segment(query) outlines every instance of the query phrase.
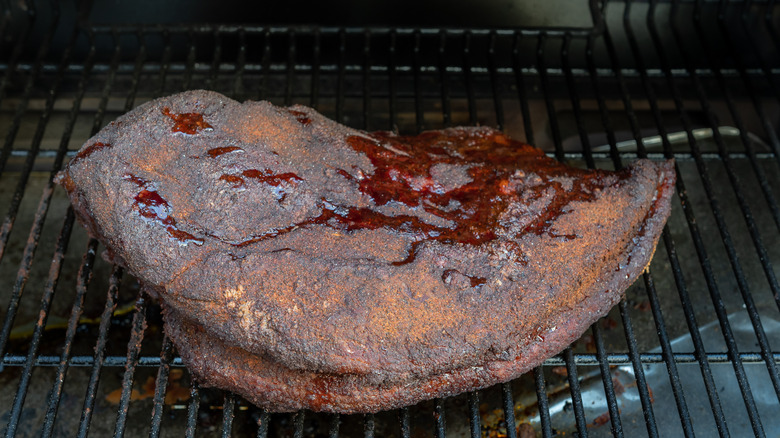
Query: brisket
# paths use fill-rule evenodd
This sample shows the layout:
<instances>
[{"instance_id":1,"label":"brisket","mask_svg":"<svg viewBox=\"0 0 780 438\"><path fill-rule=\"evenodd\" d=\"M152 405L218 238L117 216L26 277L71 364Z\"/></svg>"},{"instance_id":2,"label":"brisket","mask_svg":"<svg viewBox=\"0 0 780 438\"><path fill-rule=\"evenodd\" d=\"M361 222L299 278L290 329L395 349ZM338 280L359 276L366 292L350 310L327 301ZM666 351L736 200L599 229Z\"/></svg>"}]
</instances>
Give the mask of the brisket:
<instances>
[{"instance_id":1,"label":"brisket","mask_svg":"<svg viewBox=\"0 0 780 438\"><path fill-rule=\"evenodd\" d=\"M673 162L637 161L619 171L577 169L557 162L538 150L487 127L460 127L406 136L385 132L368 133L342 126L303 106L280 108L266 102L237 102L211 91L192 91L148 102L117 119L88 141L59 176L83 225L106 246L110 259L129 269L164 307L165 328L190 371L202 385L228 389L271 411L313 410L348 413L373 412L484 387L512 379L561 351L611 308L648 265L669 213L675 175Z\"/></svg>"}]
</instances>

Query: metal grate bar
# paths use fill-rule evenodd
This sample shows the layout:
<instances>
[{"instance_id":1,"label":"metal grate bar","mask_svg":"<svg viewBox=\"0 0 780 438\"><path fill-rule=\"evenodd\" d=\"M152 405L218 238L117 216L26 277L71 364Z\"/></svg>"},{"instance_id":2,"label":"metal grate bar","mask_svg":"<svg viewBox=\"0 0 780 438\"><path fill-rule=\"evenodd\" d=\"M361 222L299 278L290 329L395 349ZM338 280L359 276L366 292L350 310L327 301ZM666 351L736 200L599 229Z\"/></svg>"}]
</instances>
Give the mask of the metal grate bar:
<instances>
[{"instance_id":1,"label":"metal grate bar","mask_svg":"<svg viewBox=\"0 0 780 438\"><path fill-rule=\"evenodd\" d=\"M494 108L496 119L496 128L502 130L504 126L504 112L501 97L501 86L497 76L496 55L495 51L496 39L496 34L491 32L490 36L488 50L488 70L491 83L491 88L493 96Z\"/></svg>"},{"instance_id":2,"label":"metal grate bar","mask_svg":"<svg viewBox=\"0 0 780 438\"><path fill-rule=\"evenodd\" d=\"M232 426L234 418L236 399L236 395L230 392L226 392L224 395L224 399L222 412L223 418L221 434L222 438L230 438L232 430ZM301 419L301 428L303 423Z\"/></svg>"},{"instance_id":3,"label":"metal grate bar","mask_svg":"<svg viewBox=\"0 0 780 438\"><path fill-rule=\"evenodd\" d=\"M479 410L479 391L473 391L468 394L468 401L470 433L471 438L481 438L481 420Z\"/></svg>"},{"instance_id":4,"label":"metal grate bar","mask_svg":"<svg viewBox=\"0 0 780 438\"><path fill-rule=\"evenodd\" d=\"M584 353L573 354L574 364L581 366L599 366L599 359L596 354ZM729 353L725 352L702 352L702 360L710 363L719 364L730 363ZM605 359L609 365L624 365L631 364L630 356L625 353L607 353ZM760 352L740 352L738 356L741 362L747 364L764 363L764 359ZM664 358L661 353L639 353L639 359L644 364L664 364ZM71 356L68 366L88 367L94 364L93 356ZM673 357L675 362L679 364L686 364L697 363L697 356L693 353L686 353L674 352ZM59 356L47 355L38 355L35 361L35 366L58 366ZM105 356L103 362L104 367L123 367L126 360L126 356ZM25 360L25 356L7 354L3 359L3 366L22 366ZM159 357L149 356L140 356L138 366L143 367L159 367L160 363ZM558 355L544 361L542 366L565 366L565 359ZM171 365L175 367L183 367L184 365L180 358L173 358ZM772 352L772 358L776 363L780 363L780 352Z\"/></svg>"},{"instance_id":5,"label":"metal grate bar","mask_svg":"<svg viewBox=\"0 0 780 438\"><path fill-rule=\"evenodd\" d=\"M477 114L473 83L472 71L470 63L471 41L472 33L467 31L463 36L464 40L463 53L463 68L464 79L468 104L469 120L469 124L476 125L478 121Z\"/></svg>"},{"instance_id":6,"label":"metal grate bar","mask_svg":"<svg viewBox=\"0 0 780 438\"><path fill-rule=\"evenodd\" d=\"M412 62L412 68L414 83L415 107L415 112L416 132L419 133L425 129L425 125L422 92L421 88L420 69L420 52L421 36L419 32L414 32L414 42Z\"/></svg>"},{"instance_id":7,"label":"metal grate bar","mask_svg":"<svg viewBox=\"0 0 780 438\"><path fill-rule=\"evenodd\" d=\"M766 359L766 363L772 383L779 401L780 401L780 376L774 362L770 360L771 349L748 285L745 275L737 257L736 251L721 214L716 210L717 205L711 197L713 210L720 231L723 238L732 267L736 276L739 288L758 341L762 353ZM736 175L727 156L725 145L722 138L717 130L713 131L716 143L723 156L724 165L756 248L777 304L780 308L780 288L777 284L773 269L750 211L738 182ZM707 115L710 126L717 126L712 109L696 73L692 70L691 75L702 107ZM705 190L709 187L708 175L704 182ZM674 25L675 35L679 38L679 30Z\"/></svg>"},{"instance_id":8,"label":"metal grate bar","mask_svg":"<svg viewBox=\"0 0 780 438\"><path fill-rule=\"evenodd\" d=\"M319 94L320 65L321 49L321 39L319 31L315 31L314 36L312 65L311 70L311 87L310 106L316 110L318 106Z\"/></svg>"},{"instance_id":9,"label":"metal grate bar","mask_svg":"<svg viewBox=\"0 0 780 438\"><path fill-rule=\"evenodd\" d=\"M6 437L13 437L16 432L32 374L34 358L38 351L52 301L58 282L63 262L68 245L74 221L73 210L69 208L57 242L55 251L51 262L47 281L41 302L39 318L36 323L21 377L11 410L5 433Z\"/></svg>"},{"instance_id":10,"label":"metal grate bar","mask_svg":"<svg viewBox=\"0 0 780 438\"><path fill-rule=\"evenodd\" d=\"M96 252L97 242L95 239L90 239L86 252L82 258L82 262L77 277L76 294L67 326L64 344L57 370L54 386L50 392L46 414L43 423L41 437L45 438L51 436L63 388L65 376L69 363L70 352L75 335L79 319L81 315L87 288L92 277L92 269Z\"/></svg>"},{"instance_id":11,"label":"metal grate bar","mask_svg":"<svg viewBox=\"0 0 780 438\"><path fill-rule=\"evenodd\" d=\"M623 322L623 326L626 338L628 341L629 354L634 369L635 377L637 384L637 390L639 393L649 437L658 437L658 432L652 405L653 402L650 396L649 391L644 374L644 370L638 352L637 342L633 332L633 327L630 319L628 307L626 300L621 300L618 305Z\"/></svg>"},{"instance_id":12,"label":"metal grate bar","mask_svg":"<svg viewBox=\"0 0 780 438\"><path fill-rule=\"evenodd\" d=\"M514 410L514 399L512 393L511 382L506 382L501 384L502 400L502 408L503 408L507 434L507 438L517 438L517 428Z\"/></svg>"},{"instance_id":13,"label":"metal grate bar","mask_svg":"<svg viewBox=\"0 0 780 438\"><path fill-rule=\"evenodd\" d=\"M607 361L605 360L606 350L603 339L599 322L595 322L591 327L599 361L599 365L606 396L611 425L612 436L619 437L623 437L623 431L618 404L616 397L611 373Z\"/></svg>"},{"instance_id":14,"label":"metal grate bar","mask_svg":"<svg viewBox=\"0 0 780 438\"><path fill-rule=\"evenodd\" d=\"M284 99L284 105L289 107L292 103L293 81L295 68L296 50L297 52L295 33L294 31L290 31L288 38L288 55L287 60L286 83Z\"/></svg>"},{"instance_id":15,"label":"metal grate bar","mask_svg":"<svg viewBox=\"0 0 780 438\"><path fill-rule=\"evenodd\" d=\"M537 401L540 418L541 431L544 438L549 438L553 436L549 406L549 401L548 403L546 388L542 366L540 366L533 369L537 397Z\"/></svg>"},{"instance_id":16,"label":"metal grate bar","mask_svg":"<svg viewBox=\"0 0 780 438\"><path fill-rule=\"evenodd\" d=\"M520 33L516 33L514 40L513 54L512 58L514 75L522 116L526 142L530 144L534 144L534 140L532 124L530 116L531 113L529 108L524 77L522 71L520 45L522 37Z\"/></svg>"},{"instance_id":17,"label":"metal grate bar","mask_svg":"<svg viewBox=\"0 0 780 438\"><path fill-rule=\"evenodd\" d=\"M185 431L185 437L189 438L193 438L195 434L200 403L200 392L198 384L193 381L191 385L190 398L190 403L188 404L187 419L187 423Z\"/></svg>"},{"instance_id":18,"label":"metal grate bar","mask_svg":"<svg viewBox=\"0 0 780 438\"><path fill-rule=\"evenodd\" d=\"M210 33L216 30L217 32L232 34L242 28L248 33L256 34L268 31L278 34L293 30L299 33L310 33L316 28L324 34L335 35L343 32L351 35L362 34L367 26L338 26L296 25L280 25L268 26L241 24L222 24L218 25L204 24L166 24L164 25L147 25L148 29L160 29L165 26L172 32L181 33L190 31L200 33ZM542 32L554 37L561 36L568 31L576 36L583 37L590 35L597 29L585 28L548 26L542 27L504 28L486 29L467 27L463 27L451 27L447 30L454 35L462 35L466 33L472 33L476 35L486 35L493 31L501 35L510 35L518 31L527 36L537 36ZM373 31L377 34L385 34L396 32L402 35L410 35L417 31L429 34L438 33L435 29L418 27L372 26ZM115 30L126 32L134 30L137 25L127 24L113 24L109 25L96 25L91 28L97 33L109 33ZM686 0L690 2L695 0Z\"/></svg>"},{"instance_id":19,"label":"metal grate bar","mask_svg":"<svg viewBox=\"0 0 780 438\"><path fill-rule=\"evenodd\" d=\"M579 94L574 83L574 79L571 73L571 66L569 60L569 52L571 40L571 36L567 33L563 40L560 53L562 65L565 72L566 81L576 123L578 132L583 150L585 160L587 167L592 169L596 167L593 159L591 145L588 136L587 130L583 122Z\"/></svg>"},{"instance_id":20,"label":"metal grate bar","mask_svg":"<svg viewBox=\"0 0 780 438\"><path fill-rule=\"evenodd\" d=\"M301 410L293 414L292 413L292 417L294 428L293 438L303 438L303 430L305 415L305 411Z\"/></svg>"},{"instance_id":21,"label":"metal grate bar","mask_svg":"<svg viewBox=\"0 0 780 438\"><path fill-rule=\"evenodd\" d=\"M127 356L122 383L122 390L117 411L118 412L114 434L115 437L123 437L126 424L134 378L134 374L144 336L144 332L146 327L146 314L147 302L143 296L139 296L135 305L135 311L131 325L131 333L128 345Z\"/></svg>"},{"instance_id":22,"label":"metal grate bar","mask_svg":"<svg viewBox=\"0 0 780 438\"><path fill-rule=\"evenodd\" d=\"M594 42L594 38L588 38L586 49L586 60L591 82L590 82L595 94L602 124L606 132L608 144L610 148L609 155L613 163L615 170L621 170L623 166L619 152L617 148L617 142L614 129L608 112L603 93L596 75L596 69L593 50ZM630 100L625 92L625 84L621 76L616 75L620 84L621 97L625 107L630 114L634 117L634 122L636 117L630 105ZM635 141L640 149L640 154L644 152L642 142L640 136L635 134ZM638 126L634 126L632 122L632 130L638 131ZM592 149L588 155L593 156ZM569 86L573 89L573 84Z\"/></svg>"},{"instance_id":23,"label":"metal grate bar","mask_svg":"<svg viewBox=\"0 0 780 438\"><path fill-rule=\"evenodd\" d=\"M680 418L683 431L686 437L690 437L694 436L694 432L690 416L685 399L676 363L674 360L671 345L656 291L654 281L649 268L643 273L643 278L657 330L662 351L669 375L672 388Z\"/></svg>"},{"instance_id":24,"label":"metal grate bar","mask_svg":"<svg viewBox=\"0 0 780 438\"><path fill-rule=\"evenodd\" d=\"M408 407L404 407L398 410L398 416L400 428L400 434L402 438L411 438L411 425L409 409Z\"/></svg>"},{"instance_id":25,"label":"metal grate bar","mask_svg":"<svg viewBox=\"0 0 780 438\"><path fill-rule=\"evenodd\" d=\"M375 434L375 415L371 413L364 416L364 438L374 438Z\"/></svg>"},{"instance_id":26,"label":"metal grate bar","mask_svg":"<svg viewBox=\"0 0 780 438\"><path fill-rule=\"evenodd\" d=\"M163 32L163 50L160 63L159 82L158 88L153 95L157 96L162 95L165 89L165 85L168 73L170 68L172 52L170 38L170 34L166 28Z\"/></svg>"},{"instance_id":27,"label":"metal grate bar","mask_svg":"<svg viewBox=\"0 0 780 438\"><path fill-rule=\"evenodd\" d=\"M120 60L121 54L121 47L119 43L119 38L118 34L114 34L115 50L111 62L112 67L109 72L106 82L102 90L101 97L98 107L93 120L93 125L91 131L91 135L94 135L101 129L110 94L116 75L116 68Z\"/></svg>"},{"instance_id":28,"label":"metal grate bar","mask_svg":"<svg viewBox=\"0 0 780 438\"><path fill-rule=\"evenodd\" d=\"M564 162L565 158L562 146L562 141L556 113L551 94L546 68L544 68L544 51L547 35L544 33L538 37L537 52L538 73L541 81L542 91L544 95L545 105L547 109L549 123L553 139L555 150L555 156L558 161Z\"/></svg>"},{"instance_id":29,"label":"metal grate bar","mask_svg":"<svg viewBox=\"0 0 780 438\"><path fill-rule=\"evenodd\" d=\"M151 420L150 438L158 438L160 434L161 425L170 368L170 363L173 353L173 345L170 339L166 334L163 339L160 358L160 364L155 382L155 392L153 400L153 406Z\"/></svg>"},{"instance_id":30,"label":"metal grate bar","mask_svg":"<svg viewBox=\"0 0 780 438\"><path fill-rule=\"evenodd\" d=\"M267 28L264 33L264 43L261 61L261 69L262 73L259 94L259 100L266 100L268 89L268 78L270 69L271 49L271 41L270 43L271 36L270 32Z\"/></svg>"},{"instance_id":31,"label":"metal grate bar","mask_svg":"<svg viewBox=\"0 0 780 438\"><path fill-rule=\"evenodd\" d=\"M443 121L442 123L444 128L452 126L452 115L451 102L447 74L447 69L445 60L447 35L446 30L441 30L439 34L439 47L437 60L438 62L437 68L439 75L441 100Z\"/></svg>"},{"instance_id":32,"label":"metal grate bar","mask_svg":"<svg viewBox=\"0 0 780 438\"><path fill-rule=\"evenodd\" d=\"M107 341L109 328L111 324L110 319L116 307L116 302L123 272L122 268L114 266L109 282L109 286L107 294L106 303L101 318L99 329L99 333L95 349L95 353L86 394L82 410L78 433L78 437L86 437L88 433L96 399L96 393Z\"/></svg>"},{"instance_id":33,"label":"metal grate bar","mask_svg":"<svg viewBox=\"0 0 780 438\"><path fill-rule=\"evenodd\" d=\"M339 436L340 420L340 414L337 413L332 415L330 425L329 432L328 436L330 437L328 438L336 438Z\"/></svg>"},{"instance_id":34,"label":"metal grate bar","mask_svg":"<svg viewBox=\"0 0 780 438\"><path fill-rule=\"evenodd\" d=\"M212 61L208 76L205 85L206 89L216 89L216 82L220 67L220 62L222 54L222 44L221 37L219 33L215 31L214 36L215 43L214 50L212 57Z\"/></svg>"},{"instance_id":35,"label":"metal grate bar","mask_svg":"<svg viewBox=\"0 0 780 438\"><path fill-rule=\"evenodd\" d=\"M339 34L339 52L337 76L336 101L336 121L339 123L343 123L344 119L344 108L345 88L344 88L346 57L346 32L342 31Z\"/></svg>"},{"instance_id":36,"label":"metal grate bar","mask_svg":"<svg viewBox=\"0 0 780 438\"><path fill-rule=\"evenodd\" d=\"M713 412L713 417L716 423L720 436L725 437L729 436L729 432L719 398L717 388L715 384L709 364L705 357L706 355L691 301L687 289L677 255L676 249L668 227L665 227L663 234L664 243L667 250L672 271L681 301L684 313L694 347L694 355L699 363L706 390L708 394ZM675 358L676 364L681 362Z\"/></svg>"},{"instance_id":37,"label":"metal grate bar","mask_svg":"<svg viewBox=\"0 0 780 438\"><path fill-rule=\"evenodd\" d=\"M186 65L183 76L183 89L190 89L193 75L195 67L196 51L196 46L194 42L194 36L191 30L188 34L189 43L188 45L189 49L187 55L186 61Z\"/></svg>"},{"instance_id":38,"label":"metal grate bar","mask_svg":"<svg viewBox=\"0 0 780 438\"><path fill-rule=\"evenodd\" d=\"M370 85L371 59L371 34L369 30L366 30L365 39L363 50L364 65L363 78L363 129L369 132L371 123L371 89Z\"/></svg>"},{"instance_id":39,"label":"metal grate bar","mask_svg":"<svg viewBox=\"0 0 780 438\"><path fill-rule=\"evenodd\" d=\"M582 393L580 387L576 364L574 362L571 347L567 347L564 351L563 354L565 361L569 386L577 430L580 436L584 438L588 437L587 421L585 417L582 401Z\"/></svg>"},{"instance_id":40,"label":"metal grate bar","mask_svg":"<svg viewBox=\"0 0 780 438\"><path fill-rule=\"evenodd\" d=\"M735 68L727 67L722 70L723 77L734 78L739 78L739 73ZM222 62L218 67L219 71L236 72L236 65L231 62ZM635 68L623 68L622 73L625 77L638 78L641 73ZM244 65L245 71L260 72L263 68L262 63L250 63ZM172 72L184 72L186 68L186 62L173 62L170 68ZM275 63L268 66L271 71L279 73L286 71L286 63ZM362 64L356 63L345 64L345 72L358 72L362 70ZM546 72L552 77L561 77L564 73L559 67L549 67ZM586 68L577 67L572 70L572 74L579 78L589 76ZM311 72L312 66L306 63L298 63L294 69L298 72ZM28 63L20 63L16 69L21 72L28 72L34 69L34 64ZM487 66L476 65L471 67L471 71L483 75L489 73ZM662 77L663 73L657 68L648 68L646 72L652 78ZM513 68L508 67L497 67L496 72L505 75L514 75ZM321 70L329 72L337 71L338 64L325 64L320 66ZM111 67L106 63L97 63L95 70L102 73L107 72ZM522 67L521 74L538 74L538 67ZM708 67L697 70L702 77L710 77L715 74ZM608 79L614 77L612 73L599 69L596 74L600 78ZM160 69L159 64L149 64L144 67L144 71L153 73ZM50 72L56 70L56 65L46 62L42 67L43 72ZM687 78L688 74L683 70L676 70L671 73L676 78ZM197 64L195 70L199 72L210 72L210 65ZM452 72L463 73L463 67L449 64L446 68ZM432 64L420 66L421 72L428 72L435 71L436 66ZM132 65L124 63L119 68L120 74L132 70ZM387 67L382 65L371 66L372 71L387 72ZM746 72L749 76L761 73L759 69L751 68L746 68ZM399 66L398 70L405 73L412 71L412 65ZM68 71L70 73L81 71L79 66L69 66ZM780 72L780 68L775 68L770 72L776 76ZM0 66L4 69L8 67L7 63L0 62ZM518 31L521 35L523 31Z\"/></svg>"},{"instance_id":41,"label":"metal grate bar","mask_svg":"<svg viewBox=\"0 0 780 438\"><path fill-rule=\"evenodd\" d=\"M267 438L270 420L270 414L264 409L260 411L260 416L258 420L258 425L257 438ZM338 427L336 427L335 437L338 435ZM330 436L332 437L335 436L331 433ZM331 431L333 430L332 424L331 426Z\"/></svg>"},{"instance_id":42,"label":"metal grate bar","mask_svg":"<svg viewBox=\"0 0 780 438\"><path fill-rule=\"evenodd\" d=\"M144 62L146 58L146 53L147 51L143 34L140 30L136 35L139 45L134 68L130 86L130 89L125 103L124 112L130 111L133 107L138 88L140 76Z\"/></svg>"},{"instance_id":43,"label":"metal grate bar","mask_svg":"<svg viewBox=\"0 0 780 438\"><path fill-rule=\"evenodd\" d=\"M284 105L288 106L292 105L293 77L295 73L295 57L297 48L295 42L295 31L291 30L287 42L287 77L286 86L284 90Z\"/></svg>"},{"instance_id":44,"label":"metal grate bar","mask_svg":"<svg viewBox=\"0 0 780 438\"><path fill-rule=\"evenodd\" d=\"M391 32L389 44L388 67L388 85L389 89L388 93L389 105L388 113L389 117L389 125L388 129L392 131L397 131L397 82L396 59L396 41L397 37L395 32Z\"/></svg>"},{"instance_id":45,"label":"metal grate bar","mask_svg":"<svg viewBox=\"0 0 780 438\"><path fill-rule=\"evenodd\" d=\"M239 47L236 60L236 70L232 93L235 100L243 101L245 93L244 88L244 76L246 60L246 42L245 33L243 28L238 31L239 43ZM290 40L294 42L293 38Z\"/></svg>"}]
</instances>

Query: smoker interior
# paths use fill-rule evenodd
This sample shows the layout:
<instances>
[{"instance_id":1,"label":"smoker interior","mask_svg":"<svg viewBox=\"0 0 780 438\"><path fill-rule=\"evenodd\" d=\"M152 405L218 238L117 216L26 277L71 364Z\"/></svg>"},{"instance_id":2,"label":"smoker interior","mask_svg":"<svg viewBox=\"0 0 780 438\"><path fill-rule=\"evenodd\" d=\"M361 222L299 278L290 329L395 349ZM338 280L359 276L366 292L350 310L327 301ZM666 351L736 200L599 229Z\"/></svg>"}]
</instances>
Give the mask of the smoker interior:
<instances>
[{"instance_id":1,"label":"smoker interior","mask_svg":"<svg viewBox=\"0 0 780 438\"><path fill-rule=\"evenodd\" d=\"M0 214L0 321L0 418L8 436L144 436L403 436L711 436L771 435L780 429L779 321L780 194L780 56L780 9L772 2L592 2L588 27L505 28L367 27L97 24L58 12L58 2L32 8L33 1L5 6L0 22ZM639 157L676 159L678 182L671 216L650 267L613 310L567 350L514 381L472 393L371 415L269 414L228 393L196 386L163 333L159 303L140 295L137 280L101 259L102 248L75 222L64 191L52 183L53 176L89 136L127 110L156 97L195 88L213 89L239 100L269 100L277 105L304 104L354 128L410 133L456 125L492 125L574 166L615 169Z\"/></svg>"}]
</instances>

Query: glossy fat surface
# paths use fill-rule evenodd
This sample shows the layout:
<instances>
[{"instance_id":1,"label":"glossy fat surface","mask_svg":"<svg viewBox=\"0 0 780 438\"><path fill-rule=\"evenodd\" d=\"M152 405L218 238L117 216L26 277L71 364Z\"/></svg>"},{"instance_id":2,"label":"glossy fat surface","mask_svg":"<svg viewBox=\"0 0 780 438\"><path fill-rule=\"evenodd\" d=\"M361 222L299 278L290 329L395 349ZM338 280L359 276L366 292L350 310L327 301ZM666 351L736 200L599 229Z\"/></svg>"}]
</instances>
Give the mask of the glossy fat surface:
<instances>
[{"instance_id":1,"label":"glossy fat surface","mask_svg":"<svg viewBox=\"0 0 780 438\"><path fill-rule=\"evenodd\" d=\"M279 372L358 376L358 384L385 387L436 379L451 372L501 362L514 372L544 360L535 346L542 342L562 348L611 306L649 262L669 210L674 177L673 164L641 160L619 172L574 169L556 162L535 149L488 128L456 128L404 137L384 132L366 133L337 124L306 107L279 108L265 102L238 103L213 92L193 91L150 102L119 118L87 142L61 178L83 223L108 247L115 257L155 292L180 326L174 339L183 339L184 327L197 327L228 348L279 366ZM176 345L204 380L220 386L217 368L195 364L199 355L187 345ZM562 314L574 320L559 328L555 322ZM490 375L493 380L512 377L504 371ZM470 386L477 387L491 381L487 376ZM318 408L339 411L338 403ZM248 395L253 389L231 388ZM386 396L381 407L391 407Z\"/></svg>"}]
</instances>

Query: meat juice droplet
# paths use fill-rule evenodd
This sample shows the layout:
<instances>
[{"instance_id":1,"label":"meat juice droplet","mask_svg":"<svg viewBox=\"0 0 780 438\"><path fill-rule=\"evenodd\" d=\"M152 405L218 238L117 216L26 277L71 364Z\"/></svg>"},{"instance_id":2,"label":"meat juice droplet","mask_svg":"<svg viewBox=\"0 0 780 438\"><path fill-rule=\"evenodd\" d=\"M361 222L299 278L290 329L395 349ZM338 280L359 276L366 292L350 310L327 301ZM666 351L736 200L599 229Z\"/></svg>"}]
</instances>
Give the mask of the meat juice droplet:
<instances>
[{"instance_id":1,"label":"meat juice droplet","mask_svg":"<svg viewBox=\"0 0 780 438\"><path fill-rule=\"evenodd\" d=\"M132 174L127 174L123 178L132 182L139 186L140 190L134 198L134 205L141 216L148 220L154 221L165 226L166 230L172 238L183 244L193 243L197 245L202 245L204 241L187 232L180 230L176 225L175 219L169 215L171 209L169 204L152 186L149 181Z\"/></svg>"},{"instance_id":2,"label":"meat juice droplet","mask_svg":"<svg viewBox=\"0 0 780 438\"><path fill-rule=\"evenodd\" d=\"M477 276L466 275L459 271L454 269L448 269L443 272L442 276L442 280L445 284L449 284L452 280L453 275L459 274L468 279L471 287L476 288L485 284L487 281L485 278Z\"/></svg>"},{"instance_id":3,"label":"meat juice droplet","mask_svg":"<svg viewBox=\"0 0 780 438\"><path fill-rule=\"evenodd\" d=\"M135 205L139 207L139 212L142 216L150 219L154 219L165 225L175 225L175 220L168 215L169 208L169 204L159 195L157 191L153 191L145 189L141 189L141 191L134 197L135 201Z\"/></svg>"},{"instance_id":4,"label":"meat juice droplet","mask_svg":"<svg viewBox=\"0 0 780 438\"><path fill-rule=\"evenodd\" d=\"M215 158L228 153L235 152L245 152L242 148L235 146L228 146L226 147L219 147L210 149L206 152L211 158Z\"/></svg>"},{"instance_id":5,"label":"meat juice droplet","mask_svg":"<svg viewBox=\"0 0 780 438\"><path fill-rule=\"evenodd\" d=\"M305 126L311 123L311 120L306 113L301 111L295 110L287 110L290 114L294 116L298 122Z\"/></svg>"},{"instance_id":6,"label":"meat juice droplet","mask_svg":"<svg viewBox=\"0 0 780 438\"><path fill-rule=\"evenodd\" d=\"M289 172L280 174L274 174L269 170L248 169L242 172L243 177L251 178L263 183L266 183L273 186L278 186L283 182L297 183L304 180L294 173Z\"/></svg>"},{"instance_id":7,"label":"meat juice droplet","mask_svg":"<svg viewBox=\"0 0 780 438\"><path fill-rule=\"evenodd\" d=\"M88 157L94 153L105 148L110 148L112 144L100 142L95 142L82 150L76 155L72 161L73 164Z\"/></svg>"},{"instance_id":8,"label":"meat juice droplet","mask_svg":"<svg viewBox=\"0 0 780 438\"><path fill-rule=\"evenodd\" d=\"M204 120L203 114L199 113L182 113L178 114L171 112L170 108L166 107L162 109L162 113L174 121L173 132L181 132L185 134L192 135L204 130L209 131L213 130L212 126Z\"/></svg>"},{"instance_id":9,"label":"meat juice droplet","mask_svg":"<svg viewBox=\"0 0 780 438\"><path fill-rule=\"evenodd\" d=\"M243 186L244 184L244 179L238 176L234 175L226 174L224 174L220 176L219 180L225 181L231 184L233 188L239 188Z\"/></svg>"}]
</instances>

